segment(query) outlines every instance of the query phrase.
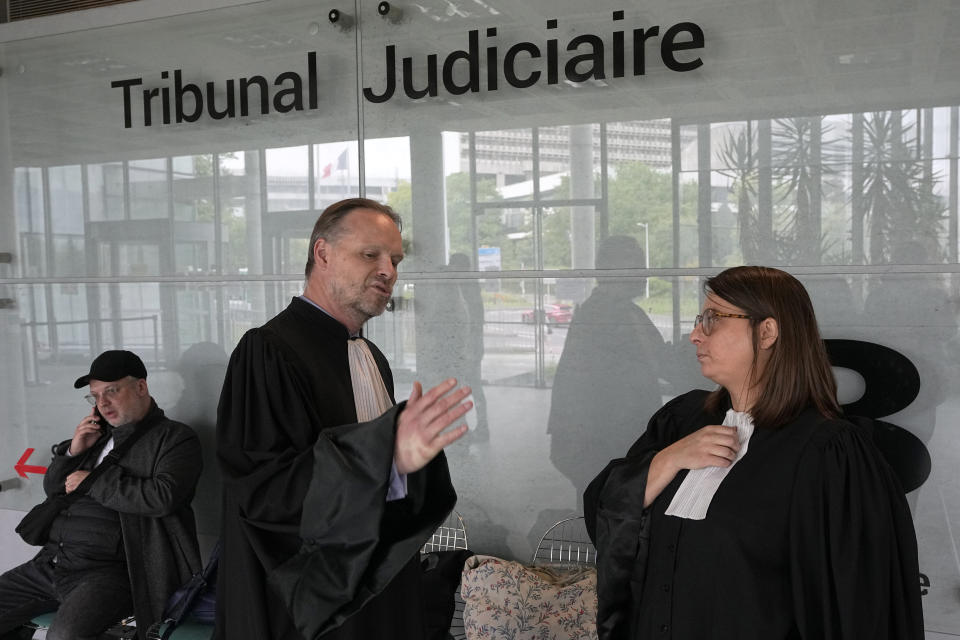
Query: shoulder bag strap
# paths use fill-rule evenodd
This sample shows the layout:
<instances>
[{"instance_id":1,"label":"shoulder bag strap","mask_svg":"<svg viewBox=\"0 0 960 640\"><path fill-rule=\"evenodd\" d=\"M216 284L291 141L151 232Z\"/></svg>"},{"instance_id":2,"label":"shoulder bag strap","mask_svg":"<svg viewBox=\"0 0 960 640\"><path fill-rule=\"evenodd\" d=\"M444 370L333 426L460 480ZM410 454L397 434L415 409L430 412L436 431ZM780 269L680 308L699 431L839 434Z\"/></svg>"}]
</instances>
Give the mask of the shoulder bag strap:
<instances>
[{"instance_id":1,"label":"shoulder bag strap","mask_svg":"<svg viewBox=\"0 0 960 640\"><path fill-rule=\"evenodd\" d=\"M72 493L67 495L84 494L88 491L90 485L111 466L119 461L143 435L147 431L160 419L159 409L155 409L155 414L148 419L143 421L122 443L112 449L97 466L92 469L88 475Z\"/></svg>"}]
</instances>

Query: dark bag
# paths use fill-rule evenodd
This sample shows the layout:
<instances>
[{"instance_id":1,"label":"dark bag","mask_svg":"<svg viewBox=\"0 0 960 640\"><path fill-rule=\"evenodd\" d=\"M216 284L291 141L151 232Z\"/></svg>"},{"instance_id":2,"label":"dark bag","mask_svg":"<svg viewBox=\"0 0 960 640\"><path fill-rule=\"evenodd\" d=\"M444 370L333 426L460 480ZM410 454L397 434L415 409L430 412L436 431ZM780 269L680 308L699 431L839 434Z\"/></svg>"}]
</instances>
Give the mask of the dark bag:
<instances>
[{"instance_id":1,"label":"dark bag","mask_svg":"<svg viewBox=\"0 0 960 640\"><path fill-rule=\"evenodd\" d=\"M42 546L47 542L51 526L58 515L70 502L64 493L47 497L45 501L33 507L24 517L15 529L24 541L33 546Z\"/></svg>"},{"instance_id":2,"label":"dark bag","mask_svg":"<svg viewBox=\"0 0 960 640\"><path fill-rule=\"evenodd\" d=\"M123 443L111 450L100 464L95 467L73 492L66 494L56 494L49 496L41 503L32 508L21 521L15 530L26 543L35 546L43 546L48 540L51 527L58 515L76 499L85 494L96 479L108 468L119 460L147 430L151 426L158 420L160 416L155 416L148 421L144 421Z\"/></svg>"},{"instance_id":3,"label":"dark bag","mask_svg":"<svg viewBox=\"0 0 960 640\"><path fill-rule=\"evenodd\" d=\"M199 623L212 625L215 621L216 605L216 573L221 550L221 542L218 540L211 553L206 565L201 572L193 575L190 580L174 592L169 599L163 614L163 620L151 626L147 633L148 640L167 640L178 626L188 619Z\"/></svg>"},{"instance_id":4,"label":"dark bag","mask_svg":"<svg viewBox=\"0 0 960 640\"><path fill-rule=\"evenodd\" d=\"M466 559L475 553L469 550L461 549L431 552L421 555L423 609L425 633L424 640L448 640L452 626L462 627L462 600L458 601L461 576ZM459 618L454 622L455 615L459 613Z\"/></svg>"}]
</instances>

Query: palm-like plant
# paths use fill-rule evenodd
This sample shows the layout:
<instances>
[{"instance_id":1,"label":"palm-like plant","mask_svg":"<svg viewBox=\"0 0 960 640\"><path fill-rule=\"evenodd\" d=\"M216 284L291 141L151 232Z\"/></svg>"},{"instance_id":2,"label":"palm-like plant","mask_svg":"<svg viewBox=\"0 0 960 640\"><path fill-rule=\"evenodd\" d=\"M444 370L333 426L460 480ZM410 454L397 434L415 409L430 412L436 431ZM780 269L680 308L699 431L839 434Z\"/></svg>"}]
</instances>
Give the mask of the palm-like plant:
<instances>
[{"instance_id":1,"label":"palm-like plant","mask_svg":"<svg viewBox=\"0 0 960 640\"><path fill-rule=\"evenodd\" d=\"M777 237L778 258L785 263L804 262L808 264L819 264L826 249L821 232L821 207L824 183L835 171L833 165L839 157L836 139L829 138L830 128L823 128L821 116L778 119L773 134L772 164L778 202L785 220Z\"/></svg>"},{"instance_id":2,"label":"palm-like plant","mask_svg":"<svg viewBox=\"0 0 960 640\"><path fill-rule=\"evenodd\" d=\"M939 179L937 175L927 171L915 151L915 126L903 126L894 112L874 112L864 122L863 176L863 206L869 225L870 263L890 262L893 245L914 240L924 247L929 259L938 259L940 251L939 242L945 207L933 190Z\"/></svg>"},{"instance_id":3,"label":"palm-like plant","mask_svg":"<svg viewBox=\"0 0 960 640\"><path fill-rule=\"evenodd\" d=\"M719 173L733 180L733 191L737 205L737 218L741 252L745 263L756 262L760 260L761 251L756 210L758 170L757 155L754 151L756 133L748 120L745 128L736 134L730 132L720 147L719 155L724 167Z\"/></svg>"}]
</instances>

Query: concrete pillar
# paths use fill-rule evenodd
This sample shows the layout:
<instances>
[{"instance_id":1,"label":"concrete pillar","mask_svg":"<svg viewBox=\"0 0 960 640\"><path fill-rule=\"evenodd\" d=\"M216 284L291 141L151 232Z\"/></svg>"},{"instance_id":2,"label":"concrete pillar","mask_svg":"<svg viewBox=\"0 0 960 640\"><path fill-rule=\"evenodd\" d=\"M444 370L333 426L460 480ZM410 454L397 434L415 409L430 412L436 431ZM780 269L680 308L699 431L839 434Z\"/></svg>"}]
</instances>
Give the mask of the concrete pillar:
<instances>
[{"instance_id":1,"label":"concrete pillar","mask_svg":"<svg viewBox=\"0 0 960 640\"><path fill-rule=\"evenodd\" d=\"M592 153L593 149L593 128L591 124L583 124L570 126L570 172L571 198L591 198L595 197ZM596 221L596 209L591 206L576 206L571 208L571 256L573 269L591 269L595 267L596 239L595 235ZM589 281L583 279L577 287L564 287L575 303L580 303L589 295Z\"/></svg>"},{"instance_id":2,"label":"concrete pillar","mask_svg":"<svg viewBox=\"0 0 960 640\"><path fill-rule=\"evenodd\" d=\"M412 222L413 234L412 255L418 271L436 271L447 264L447 226L445 212L445 188L442 137L440 131L432 129L416 129L411 133L410 140L412 188L412 221L405 221L405 225Z\"/></svg>"},{"instance_id":3,"label":"concrete pillar","mask_svg":"<svg viewBox=\"0 0 960 640\"><path fill-rule=\"evenodd\" d=\"M264 274L263 255L262 206L261 181L260 174L261 170L260 155L258 150L244 152L243 197L248 275L260 275ZM251 310L257 313L265 313L266 306L263 282L250 282L245 285L248 289L246 293ZM229 336L230 341L238 336Z\"/></svg>"},{"instance_id":4,"label":"concrete pillar","mask_svg":"<svg viewBox=\"0 0 960 640\"><path fill-rule=\"evenodd\" d=\"M447 229L442 135L440 131L431 129L415 129L410 136L411 170L411 198L412 220L405 220L404 225L412 223L413 243L409 267L416 271L441 272L447 263ZM454 372L445 369L441 366L443 345L437 341L437 327L433 324L443 306L444 287L441 283L418 281L415 287L414 304L414 327L416 347L416 378L424 383L428 388ZM397 350L402 354L402 346Z\"/></svg>"},{"instance_id":5,"label":"concrete pillar","mask_svg":"<svg viewBox=\"0 0 960 640\"><path fill-rule=\"evenodd\" d=\"M0 56L0 141L0 254L4 254L0 260L0 363L4 363L0 371L0 405L3 409L4 417L0 424L0 436L4 443L2 460L3 470L0 475L4 490L9 490L12 484L7 481L13 473L12 468L28 445L28 426L26 412L26 397L21 317L17 302L17 289L19 285L3 284L2 280L12 280L19 274L18 235L14 193L14 165L12 155L8 104L9 90L6 61ZM0 504L5 506L10 503L4 498Z\"/></svg>"}]
</instances>

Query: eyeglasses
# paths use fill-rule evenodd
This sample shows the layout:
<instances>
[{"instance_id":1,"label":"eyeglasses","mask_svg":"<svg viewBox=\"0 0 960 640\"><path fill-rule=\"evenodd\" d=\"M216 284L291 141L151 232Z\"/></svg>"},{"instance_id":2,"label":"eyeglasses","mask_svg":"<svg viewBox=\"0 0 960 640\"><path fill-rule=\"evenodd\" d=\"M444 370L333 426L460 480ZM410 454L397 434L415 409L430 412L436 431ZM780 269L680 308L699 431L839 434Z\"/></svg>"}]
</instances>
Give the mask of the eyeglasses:
<instances>
[{"instance_id":1,"label":"eyeglasses","mask_svg":"<svg viewBox=\"0 0 960 640\"><path fill-rule=\"evenodd\" d=\"M127 384L122 384L120 385L113 385L108 387L97 393L91 393L83 397L90 405L95 406L99 401L106 400L110 400Z\"/></svg>"},{"instance_id":2,"label":"eyeglasses","mask_svg":"<svg viewBox=\"0 0 960 640\"><path fill-rule=\"evenodd\" d=\"M751 315L725 313L715 311L709 308L702 313L696 316L694 323L694 329L699 325L704 335L709 336L715 327L719 318L729 318L750 319Z\"/></svg>"}]
</instances>

